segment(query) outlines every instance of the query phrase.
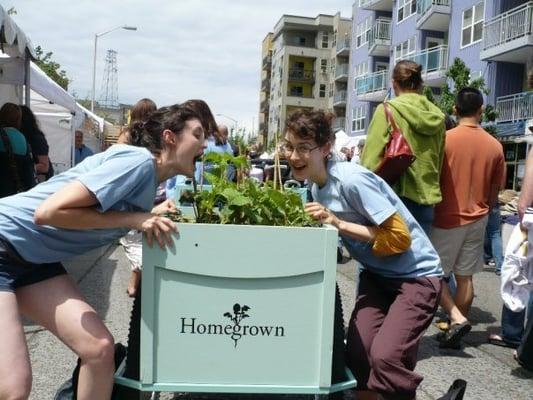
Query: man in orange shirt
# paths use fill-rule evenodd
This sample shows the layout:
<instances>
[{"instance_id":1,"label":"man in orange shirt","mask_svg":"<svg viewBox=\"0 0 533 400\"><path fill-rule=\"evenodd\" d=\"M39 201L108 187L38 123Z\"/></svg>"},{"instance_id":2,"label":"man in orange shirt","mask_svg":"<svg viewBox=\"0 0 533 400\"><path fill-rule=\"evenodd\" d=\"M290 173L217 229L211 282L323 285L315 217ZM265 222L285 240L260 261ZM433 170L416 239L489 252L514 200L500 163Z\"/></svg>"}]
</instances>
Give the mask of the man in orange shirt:
<instances>
[{"instance_id":1,"label":"man in orange shirt","mask_svg":"<svg viewBox=\"0 0 533 400\"><path fill-rule=\"evenodd\" d=\"M472 329L467 317L474 295L472 275L483 269L483 246L485 230L490 208L496 204L498 192L503 187L505 180L505 163L502 145L480 126L483 104L483 96L479 90L472 88L465 88L458 93L455 105L455 112L459 119L458 127L448 130L445 141L445 153L441 176L441 188L443 201L435 207L435 216L431 238L434 245L441 258L442 267L447 277L454 273L457 283L456 296L452 297L447 287L443 285L440 304L450 317L449 329L440 337L441 347L458 348L462 337Z\"/></svg>"}]
</instances>

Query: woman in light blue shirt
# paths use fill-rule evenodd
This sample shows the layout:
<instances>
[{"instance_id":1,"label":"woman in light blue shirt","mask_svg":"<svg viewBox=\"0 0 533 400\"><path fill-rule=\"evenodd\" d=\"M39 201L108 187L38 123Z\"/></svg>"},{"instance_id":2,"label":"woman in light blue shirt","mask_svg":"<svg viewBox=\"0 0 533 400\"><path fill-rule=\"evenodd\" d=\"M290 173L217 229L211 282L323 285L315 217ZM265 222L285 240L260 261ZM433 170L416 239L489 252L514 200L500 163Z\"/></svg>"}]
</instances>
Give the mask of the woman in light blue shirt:
<instances>
[{"instance_id":1,"label":"woman in light blue shirt","mask_svg":"<svg viewBox=\"0 0 533 400\"><path fill-rule=\"evenodd\" d=\"M308 179L312 184L312 195L315 202L306 204L306 211L315 219L335 226L351 256L361 263L358 296L348 329L346 360L357 380L358 399L365 400L384 398L414 399L422 377L414 372L420 339L430 323L437 308L440 291L442 271L439 258L423 230L388 184L372 172L356 164L329 160L334 143L334 135L331 129L332 115L319 111L304 111L298 110L288 118L283 149L295 179L302 181Z\"/></svg>"},{"instance_id":2,"label":"woman in light blue shirt","mask_svg":"<svg viewBox=\"0 0 533 400\"><path fill-rule=\"evenodd\" d=\"M157 110L147 122L133 124L130 131L132 145L118 145L85 160L73 168L39 185L27 192L0 199L0 317L2 352L0 359L0 393L8 398L28 398L31 387L31 370L25 337L19 314L25 315L53 333L81 358L77 399L82 400L110 400L113 383L114 357L113 338L93 308L86 302L76 285L66 274L60 262L121 238L130 228L144 231L150 246L154 240L162 247L171 242L171 234L177 229L170 219L151 213L157 184L176 174L193 175L195 158L201 155L205 147L204 130L197 114L188 108L176 105Z\"/></svg>"}]
</instances>

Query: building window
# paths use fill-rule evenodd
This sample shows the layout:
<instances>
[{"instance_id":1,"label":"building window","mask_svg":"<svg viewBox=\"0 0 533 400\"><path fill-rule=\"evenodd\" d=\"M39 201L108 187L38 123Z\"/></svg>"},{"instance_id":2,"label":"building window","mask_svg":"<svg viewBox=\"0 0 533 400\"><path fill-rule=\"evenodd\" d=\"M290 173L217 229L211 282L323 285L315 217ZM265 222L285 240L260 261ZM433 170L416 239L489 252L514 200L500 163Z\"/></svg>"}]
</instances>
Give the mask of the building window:
<instances>
[{"instance_id":1,"label":"building window","mask_svg":"<svg viewBox=\"0 0 533 400\"><path fill-rule=\"evenodd\" d=\"M333 47L335 47L337 42L337 30L335 30L333 36L332 48Z\"/></svg>"},{"instance_id":2,"label":"building window","mask_svg":"<svg viewBox=\"0 0 533 400\"><path fill-rule=\"evenodd\" d=\"M365 106L359 106L352 109L352 132L361 131L365 129L365 120L366 116L365 113Z\"/></svg>"},{"instance_id":3,"label":"building window","mask_svg":"<svg viewBox=\"0 0 533 400\"><path fill-rule=\"evenodd\" d=\"M356 78L367 74L368 72L368 62L364 62L355 66L355 76Z\"/></svg>"},{"instance_id":4,"label":"building window","mask_svg":"<svg viewBox=\"0 0 533 400\"><path fill-rule=\"evenodd\" d=\"M370 37L371 29L371 21L372 23L371 17L367 17L364 21L357 25L356 32L356 47L358 48L368 43Z\"/></svg>"},{"instance_id":5,"label":"building window","mask_svg":"<svg viewBox=\"0 0 533 400\"><path fill-rule=\"evenodd\" d=\"M295 97L303 97L303 87L301 86L294 86L290 88L290 96Z\"/></svg>"},{"instance_id":6,"label":"building window","mask_svg":"<svg viewBox=\"0 0 533 400\"><path fill-rule=\"evenodd\" d=\"M397 18L397 22L399 23L416 13L416 0L398 0Z\"/></svg>"},{"instance_id":7,"label":"building window","mask_svg":"<svg viewBox=\"0 0 533 400\"><path fill-rule=\"evenodd\" d=\"M462 32L461 47L465 47L475 43L481 41L483 32L484 12L484 4L485 3L481 2L471 8L464 10L462 16Z\"/></svg>"},{"instance_id":8,"label":"building window","mask_svg":"<svg viewBox=\"0 0 533 400\"><path fill-rule=\"evenodd\" d=\"M328 48L329 37L328 32L323 32L322 37L322 48Z\"/></svg>"},{"instance_id":9,"label":"building window","mask_svg":"<svg viewBox=\"0 0 533 400\"><path fill-rule=\"evenodd\" d=\"M334 85L335 84L331 83L329 85L329 97L333 97L334 95Z\"/></svg>"},{"instance_id":10,"label":"building window","mask_svg":"<svg viewBox=\"0 0 533 400\"><path fill-rule=\"evenodd\" d=\"M326 59L321 59L321 72L323 73L327 73L327 66L328 60Z\"/></svg>"},{"instance_id":11,"label":"building window","mask_svg":"<svg viewBox=\"0 0 533 400\"><path fill-rule=\"evenodd\" d=\"M394 53L394 62L395 64L399 61L415 54L416 52L416 35L409 39L395 46Z\"/></svg>"},{"instance_id":12,"label":"building window","mask_svg":"<svg viewBox=\"0 0 533 400\"><path fill-rule=\"evenodd\" d=\"M326 85L324 84L320 84L319 89L319 97L323 98L326 97Z\"/></svg>"}]
</instances>

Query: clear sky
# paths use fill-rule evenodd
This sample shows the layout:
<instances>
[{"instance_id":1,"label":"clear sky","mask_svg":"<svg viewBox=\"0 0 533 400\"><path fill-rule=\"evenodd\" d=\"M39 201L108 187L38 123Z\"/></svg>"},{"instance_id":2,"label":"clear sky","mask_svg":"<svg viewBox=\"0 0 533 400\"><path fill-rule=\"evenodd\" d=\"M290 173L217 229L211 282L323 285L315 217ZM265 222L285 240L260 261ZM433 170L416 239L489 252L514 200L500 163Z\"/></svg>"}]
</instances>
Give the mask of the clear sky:
<instances>
[{"instance_id":1,"label":"clear sky","mask_svg":"<svg viewBox=\"0 0 533 400\"><path fill-rule=\"evenodd\" d=\"M208 102L214 113L225 114L239 121L239 125L251 128L253 119L257 127L259 99L261 55L261 41L283 14L290 14L314 17L318 14L334 14L340 10L342 17L351 17L352 0L125 0L9 0L2 2L6 10L14 6L18 13L12 17L30 38L34 46L41 45L44 50L54 52L53 59L63 67L72 81L68 89L81 98L91 98L94 35L121 25L137 26L137 31L117 30L98 39L96 99L100 94L106 49L117 50L119 102L132 103L143 97L150 97L160 106L179 102L192 98L201 98ZM231 121L223 117L216 117L219 121L232 125Z\"/></svg>"}]
</instances>

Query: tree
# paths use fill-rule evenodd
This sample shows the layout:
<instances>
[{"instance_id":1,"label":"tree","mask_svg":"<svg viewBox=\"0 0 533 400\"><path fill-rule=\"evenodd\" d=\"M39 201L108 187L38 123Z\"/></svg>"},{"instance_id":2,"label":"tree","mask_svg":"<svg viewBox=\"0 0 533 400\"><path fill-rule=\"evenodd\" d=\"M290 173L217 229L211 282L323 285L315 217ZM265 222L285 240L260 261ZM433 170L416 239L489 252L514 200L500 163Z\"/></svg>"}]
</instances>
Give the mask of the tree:
<instances>
[{"instance_id":1,"label":"tree","mask_svg":"<svg viewBox=\"0 0 533 400\"><path fill-rule=\"evenodd\" d=\"M53 52L46 52L46 54L40 45L35 48L36 58L36 64L53 80L60 86L67 91L70 80L67 76L66 71L61 69L61 65L53 60L52 59Z\"/></svg>"},{"instance_id":2,"label":"tree","mask_svg":"<svg viewBox=\"0 0 533 400\"><path fill-rule=\"evenodd\" d=\"M475 79L471 79L471 71L460 58L455 58L452 64L445 74L447 80L441 87L441 94L436 98L429 87L425 87L424 92L427 98L441 109L446 115L453 115L453 107L455 103L455 99L460 90L466 87L472 87L478 89L487 96L490 92L489 88L485 84L484 78L480 77ZM482 117L482 123L484 123L484 128L491 134L495 135L496 129L493 123L496 119L497 113L494 107L486 103ZM449 85L448 81L452 81L452 86Z\"/></svg>"}]
</instances>

